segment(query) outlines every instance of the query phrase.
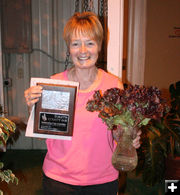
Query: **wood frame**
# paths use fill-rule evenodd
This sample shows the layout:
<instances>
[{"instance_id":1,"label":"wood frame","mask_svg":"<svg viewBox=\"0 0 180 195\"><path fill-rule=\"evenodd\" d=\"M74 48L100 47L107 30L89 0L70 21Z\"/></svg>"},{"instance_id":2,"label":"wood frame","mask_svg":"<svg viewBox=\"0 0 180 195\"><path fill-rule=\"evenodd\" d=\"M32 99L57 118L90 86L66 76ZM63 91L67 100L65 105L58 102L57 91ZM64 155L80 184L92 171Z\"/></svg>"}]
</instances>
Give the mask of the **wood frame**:
<instances>
[{"instance_id":1,"label":"wood frame","mask_svg":"<svg viewBox=\"0 0 180 195\"><path fill-rule=\"evenodd\" d=\"M43 92L48 91L47 92L45 96L44 92L37 103L36 102L35 109L35 113L34 132L37 133L41 133L46 134L57 135L72 136L73 134L74 113L75 107L75 103L77 87L75 86L48 84L41 83L37 83L37 85L39 85L43 87ZM49 101L53 102L53 98L55 99L56 95L54 94L57 94L59 99L60 98L68 105L64 105L63 109L60 104L58 109L58 104L54 105ZM48 101L44 103L44 105L48 107L43 107L43 101ZM61 98L64 94L65 99ZM47 97L48 95L48 98L44 98Z\"/></svg>"}]
</instances>

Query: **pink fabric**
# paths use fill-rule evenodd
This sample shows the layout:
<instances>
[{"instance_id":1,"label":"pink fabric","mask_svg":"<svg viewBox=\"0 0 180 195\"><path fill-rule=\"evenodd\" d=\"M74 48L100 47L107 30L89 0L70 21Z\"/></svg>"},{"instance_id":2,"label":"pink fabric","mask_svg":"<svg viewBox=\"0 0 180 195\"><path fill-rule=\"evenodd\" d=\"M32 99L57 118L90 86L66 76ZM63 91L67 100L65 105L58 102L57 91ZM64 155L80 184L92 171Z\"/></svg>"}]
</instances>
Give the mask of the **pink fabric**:
<instances>
[{"instance_id":1,"label":"pink fabric","mask_svg":"<svg viewBox=\"0 0 180 195\"><path fill-rule=\"evenodd\" d=\"M90 88L86 90L79 90L77 99L76 104L74 126L73 136L71 141L60 140L46 139L47 147L48 151L45 158L43 166L43 170L46 176L58 181L74 185L89 185L100 184L112 181L118 178L118 171L114 169L111 163L112 152L113 148L112 142L111 131L107 130L106 126L101 120L98 116L98 112L90 112L86 110L86 102L91 98L94 93L94 91L100 89L104 91L105 90L112 87L122 87L122 85L118 78L105 72L99 68L98 75L96 80ZM51 77L53 79L60 79L67 80L67 71L57 74Z\"/></svg>"}]
</instances>

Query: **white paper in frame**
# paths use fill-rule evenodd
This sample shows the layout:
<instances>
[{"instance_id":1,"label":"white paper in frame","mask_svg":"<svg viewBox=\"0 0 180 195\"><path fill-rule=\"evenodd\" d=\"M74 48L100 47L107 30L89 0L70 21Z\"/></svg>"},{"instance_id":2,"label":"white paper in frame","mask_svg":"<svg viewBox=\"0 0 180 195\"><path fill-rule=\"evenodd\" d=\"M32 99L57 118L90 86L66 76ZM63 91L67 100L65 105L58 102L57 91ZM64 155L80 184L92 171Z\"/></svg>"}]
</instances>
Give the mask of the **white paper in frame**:
<instances>
[{"instance_id":1,"label":"white paper in frame","mask_svg":"<svg viewBox=\"0 0 180 195\"><path fill-rule=\"evenodd\" d=\"M35 110L35 106L33 106L28 120L25 136L29 137L42 138L58 139L67 140L71 140L72 138L72 136L57 135L53 134L37 133L34 132ZM59 85L72 86L77 87L76 94L78 93L78 91L79 83L77 82L61 80L50 79L44 78L31 78L30 86L36 86L38 83L45 84ZM77 95L76 96L77 99Z\"/></svg>"}]
</instances>

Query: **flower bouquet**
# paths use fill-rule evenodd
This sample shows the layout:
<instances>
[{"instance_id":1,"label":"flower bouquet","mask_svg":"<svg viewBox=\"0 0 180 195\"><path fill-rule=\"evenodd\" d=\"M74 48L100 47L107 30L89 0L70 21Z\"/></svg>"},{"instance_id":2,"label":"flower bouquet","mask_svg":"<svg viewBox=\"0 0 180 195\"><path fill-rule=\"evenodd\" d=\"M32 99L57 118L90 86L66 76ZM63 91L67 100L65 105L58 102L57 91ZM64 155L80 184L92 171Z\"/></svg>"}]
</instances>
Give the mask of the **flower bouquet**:
<instances>
[{"instance_id":1,"label":"flower bouquet","mask_svg":"<svg viewBox=\"0 0 180 195\"><path fill-rule=\"evenodd\" d=\"M87 101L86 109L92 112L96 111L99 112L99 116L106 124L109 130L112 130L113 138L116 140L117 144L116 148L112 156L112 163L114 167L118 170L125 171L132 171L137 165L137 156L136 149L132 145L132 141L136 136L136 134L139 128L144 125L147 125L151 119L160 119L164 113L168 111L168 107L165 101L162 97L160 90L156 87L147 87L136 85L129 85L123 90L116 88L112 88L107 90L103 93L99 90L95 92L92 99Z\"/></svg>"}]
</instances>

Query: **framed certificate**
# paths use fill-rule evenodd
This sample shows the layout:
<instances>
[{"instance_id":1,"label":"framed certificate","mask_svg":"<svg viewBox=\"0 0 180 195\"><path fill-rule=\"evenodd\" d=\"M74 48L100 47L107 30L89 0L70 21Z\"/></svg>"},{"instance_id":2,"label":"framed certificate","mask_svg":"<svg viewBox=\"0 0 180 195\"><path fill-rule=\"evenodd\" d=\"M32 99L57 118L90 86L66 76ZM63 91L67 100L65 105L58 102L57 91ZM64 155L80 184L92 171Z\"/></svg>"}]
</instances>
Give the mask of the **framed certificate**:
<instances>
[{"instance_id":1,"label":"framed certificate","mask_svg":"<svg viewBox=\"0 0 180 195\"><path fill-rule=\"evenodd\" d=\"M36 103L32 112L34 118L30 117L31 123L31 129L33 126L33 130L29 130L32 133L26 135L34 137L48 138L61 139L65 139L73 136L73 131L74 117L76 97L77 92L79 83L75 82L61 80L47 79L35 78L31 78L31 85L39 85L43 87L42 95L37 103ZM28 127L27 130L28 131Z\"/></svg>"}]
</instances>

